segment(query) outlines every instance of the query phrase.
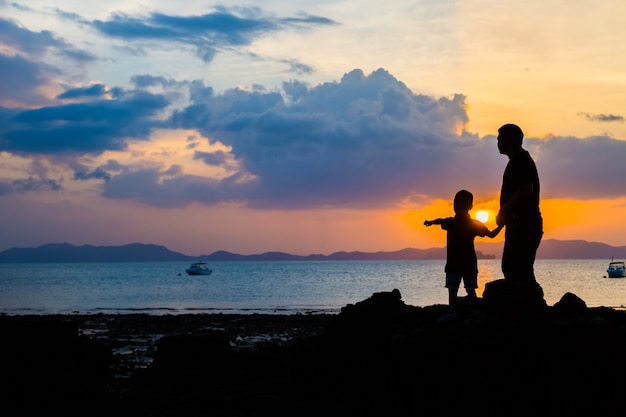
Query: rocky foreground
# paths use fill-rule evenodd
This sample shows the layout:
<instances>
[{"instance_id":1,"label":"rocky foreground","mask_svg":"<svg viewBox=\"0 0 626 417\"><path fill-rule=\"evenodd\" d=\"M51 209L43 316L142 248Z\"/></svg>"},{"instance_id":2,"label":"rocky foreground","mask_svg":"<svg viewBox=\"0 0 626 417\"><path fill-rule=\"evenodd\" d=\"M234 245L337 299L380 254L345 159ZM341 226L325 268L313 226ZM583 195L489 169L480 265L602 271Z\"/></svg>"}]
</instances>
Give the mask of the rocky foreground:
<instances>
[{"instance_id":1,"label":"rocky foreground","mask_svg":"<svg viewBox=\"0 0 626 417\"><path fill-rule=\"evenodd\" d=\"M359 303L345 306L338 315L193 315L171 316L125 315L63 316L0 316L0 377L0 406L5 416L20 416L49 414L95 416L450 416L622 416L626 414L626 312L603 307L589 308L575 294L568 293L554 306L545 305L540 287L510 285L495 281L477 301L463 300L454 308L439 305L423 307L405 305L398 290L377 293Z\"/></svg>"}]
</instances>

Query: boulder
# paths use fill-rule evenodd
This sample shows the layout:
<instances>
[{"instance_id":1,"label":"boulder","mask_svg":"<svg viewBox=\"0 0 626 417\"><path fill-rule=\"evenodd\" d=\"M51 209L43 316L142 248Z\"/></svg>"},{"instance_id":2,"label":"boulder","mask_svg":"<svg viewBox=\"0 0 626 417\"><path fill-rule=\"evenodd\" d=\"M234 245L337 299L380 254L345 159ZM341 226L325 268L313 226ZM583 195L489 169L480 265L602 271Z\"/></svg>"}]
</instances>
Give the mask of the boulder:
<instances>
[{"instance_id":1,"label":"boulder","mask_svg":"<svg viewBox=\"0 0 626 417\"><path fill-rule=\"evenodd\" d=\"M588 312L586 302L571 292L566 292L558 302L553 305L552 311L555 316L564 317L572 317L584 315Z\"/></svg>"},{"instance_id":2,"label":"boulder","mask_svg":"<svg viewBox=\"0 0 626 417\"><path fill-rule=\"evenodd\" d=\"M533 318L546 312L547 304L544 298L543 288L535 281L514 281L503 279L488 282L483 293L483 303L486 311L492 315L510 319L514 318L518 319Z\"/></svg>"}]
</instances>

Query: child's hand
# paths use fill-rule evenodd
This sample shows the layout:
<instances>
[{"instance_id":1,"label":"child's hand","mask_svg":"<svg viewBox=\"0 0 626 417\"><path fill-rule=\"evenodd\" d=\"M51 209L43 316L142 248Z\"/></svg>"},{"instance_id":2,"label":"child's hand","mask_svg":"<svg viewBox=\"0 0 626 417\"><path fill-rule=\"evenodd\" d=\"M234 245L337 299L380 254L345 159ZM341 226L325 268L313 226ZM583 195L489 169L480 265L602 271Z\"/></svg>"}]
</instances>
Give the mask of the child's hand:
<instances>
[{"instance_id":1,"label":"child's hand","mask_svg":"<svg viewBox=\"0 0 626 417\"><path fill-rule=\"evenodd\" d=\"M430 226L432 225L432 221L425 220L424 223L425 226Z\"/></svg>"}]
</instances>

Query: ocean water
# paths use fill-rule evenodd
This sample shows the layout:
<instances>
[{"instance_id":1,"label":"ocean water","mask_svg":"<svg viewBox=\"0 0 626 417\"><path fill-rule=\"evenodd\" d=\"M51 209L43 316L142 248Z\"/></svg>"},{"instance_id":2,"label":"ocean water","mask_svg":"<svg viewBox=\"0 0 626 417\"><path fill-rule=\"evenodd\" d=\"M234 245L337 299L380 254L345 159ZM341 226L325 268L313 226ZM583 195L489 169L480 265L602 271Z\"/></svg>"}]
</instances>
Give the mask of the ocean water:
<instances>
[{"instance_id":1,"label":"ocean water","mask_svg":"<svg viewBox=\"0 0 626 417\"><path fill-rule=\"evenodd\" d=\"M295 261L273 262L215 262L210 265L214 272L208 276L189 276L183 271L188 264L179 262L111 263L0 264L0 314L14 315L27 314L93 314L100 313L123 314L140 312L150 314L243 313L289 314L294 313L338 313L343 306L365 300L376 292L399 289L405 304L422 306L447 303L447 291L444 287L444 260L419 261ZM537 279L543 289L547 303L552 306L567 292L572 292L584 300L589 307L605 306L622 309L626 306L626 279L605 279L608 260L538 260L535 265ZM479 296L483 291L485 283L502 277L499 260L479 260ZM458 294L465 294L462 287Z\"/></svg>"}]
</instances>

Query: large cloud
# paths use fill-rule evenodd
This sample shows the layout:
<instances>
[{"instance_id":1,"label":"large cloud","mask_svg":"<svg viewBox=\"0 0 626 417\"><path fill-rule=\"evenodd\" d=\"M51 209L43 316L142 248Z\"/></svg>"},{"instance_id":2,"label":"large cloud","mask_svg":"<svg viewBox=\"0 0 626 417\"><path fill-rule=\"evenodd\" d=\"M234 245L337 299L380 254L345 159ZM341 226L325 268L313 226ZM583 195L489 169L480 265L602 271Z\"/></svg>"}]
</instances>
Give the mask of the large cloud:
<instances>
[{"instance_id":1,"label":"large cloud","mask_svg":"<svg viewBox=\"0 0 626 417\"><path fill-rule=\"evenodd\" d=\"M219 95L197 83L192 84L193 104L174 113L169 122L172 128L198 129L205 136L229 146L241 169L236 175L221 181L180 176L175 179L159 180L159 175L147 176L153 180L145 189L150 191L152 205L157 203L156 194L164 199L195 200L209 203L227 200L239 200L256 207L279 207L346 206L357 207L386 206L407 198L434 197L449 199L459 188L467 188L485 197L497 194L506 157L498 154L493 137L479 138L462 130L467 121L465 97L437 98L414 94L386 71L379 70L367 76L355 69L338 82L309 87L296 81L285 84L283 94L261 90L249 91L233 89ZM550 137L545 139L527 138L526 145L537 158L544 185L544 195L554 198L612 198L623 194L624 190L615 183L625 176L622 164L606 164L607 151L614 158L625 153L626 143L608 138L583 139ZM119 186L126 178L121 176L107 184L107 196L137 196L142 191ZM571 183L567 180L584 173L585 179ZM246 175L255 179L246 181L241 179Z\"/></svg>"},{"instance_id":2,"label":"large cloud","mask_svg":"<svg viewBox=\"0 0 626 417\"><path fill-rule=\"evenodd\" d=\"M156 77L136 77L137 85L146 88L188 89L189 105L172 112L166 119L156 117L171 103L162 95L140 90L116 92L111 99L61 105L21 111L5 109L0 140L0 150L24 157L46 157L74 168L74 180L101 180L105 197L133 199L146 204L163 207L182 206L195 201L210 204L222 201L237 201L255 207L293 208L314 207L381 207L396 204L402 200L438 197L448 199L460 188L471 189L477 196L492 197L497 193L506 158L498 154L493 137L480 138L463 130L467 122L465 97L436 98L414 93L382 68L366 76L360 69L349 72L338 82L330 82L311 87L297 81L285 83L282 91L232 89L218 95L200 82L175 82ZM626 168L619 159L626 153L626 142L604 137L582 139L578 138L526 138L525 145L537 159L545 198L611 198L625 195L620 181L626 176ZM123 152L130 142L150 140L150 132L156 129L194 129L212 142L224 144L229 151L196 151L188 161L203 161L207 168L229 164L230 175L219 179L209 175L185 173L184 167L109 162L107 166L92 166L78 161L81 157L113 150ZM67 95L81 94L85 91L69 90ZM41 183L56 179L41 177Z\"/></svg>"},{"instance_id":3,"label":"large cloud","mask_svg":"<svg viewBox=\"0 0 626 417\"><path fill-rule=\"evenodd\" d=\"M464 96L457 95L450 99L416 95L383 69L366 76L359 70L353 70L337 83L327 83L311 88L297 82L284 84L285 98L273 92L232 90L215 97L209 88L207 96L196 90L195 103L172 117L173 127L198 128L204 135L231 146L235 157L245 169L258 179L230 190L235 198L249 198L253 206L322 206L326 205L375 206L385 205L416 194L450 194L456 186L454 177L463 178L464 168L471 169L479 185L491 175L479 169L483 164L478 161L483 142L463 131L467 118ZM443 155L447 155L444 170L440 169Z\"/></svg>"}]
</instances>

